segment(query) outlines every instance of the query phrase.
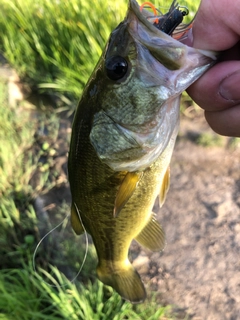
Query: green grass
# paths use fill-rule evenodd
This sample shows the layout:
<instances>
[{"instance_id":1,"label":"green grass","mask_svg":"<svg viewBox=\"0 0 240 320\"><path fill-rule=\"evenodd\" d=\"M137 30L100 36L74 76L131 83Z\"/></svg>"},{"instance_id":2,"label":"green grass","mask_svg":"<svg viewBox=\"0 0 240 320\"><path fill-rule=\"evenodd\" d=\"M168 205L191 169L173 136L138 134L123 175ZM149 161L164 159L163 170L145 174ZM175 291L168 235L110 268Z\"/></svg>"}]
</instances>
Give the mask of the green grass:
<instances>
[{"instance_id":1,"label":"green grass","mask_svg":"<svg viewBox=\"0 0 240 320\"><path fill-rule=\"evenodd\" d=\"M14 107L10 107L7 102L6 89L6 84L0 81L0 152L0 247L1 263L1 267L18 265L22 257L22 252L26 253L26 259L28 259L27 252L27 248L31 246L38 236L38 231L36 228L36 215L33 206L35 198L40 194L46 192L57 185L57 175L55 178L49 169L53 157L50 156L51 150L44 150L44 136L41 132L44 122L51 125L49 132L48 140L53 142L56 137L53 133L57 130L49 118L47 123L41 115L39 118L33 117L31 112L22 106ZM48 170L43 169L44 165L47 165Z\"/></svg>"},{"instance_id":2,"label":"green grass","mask_svg":"<svg viewBox=\"0 0 240 320\"><path fill-rule=\"evenodd\" d=\"M83 88L100 56L108 38L111 32L123 18L126 12L127 6L127 0L122 0L112 1L110 5L108 1L103 0L93 1L81 0L64 1L40 0L36 1L30 0L0 0L1 9L0 18L0 49L4 54L10 63L17 69L20 76L30 83L31 86L41 88L48 91L63 92L73 99L79 99ZM187 0L179 1L180 5L187 5L190 11L189 19L193 17L200 1ZM160 1L155 1L155 5L165 12L172 1L165 1L163 8Z\"/></svg>"},{"instance_id":3,"label":"green grass","mask_svg":"<svg viewBox=\"0 0 240 320\"><path fill-rule=\"evenodd\" d=\"M8 106L6 100L6 92L4 83L0 82L0 135L0 199L0 254L2 258L1 263L2 268L5 264L9 265L14 258L20 254L20 252L27 244L24 239L34 233L35 214L31 202L33 191L29 183L37 166L35 157L31 149L33 141L34 126L23 111L14 109ZM11 257L12 251L14 249L14 256ZM29 237L25 240L29 241Z\"/></svg>"},{"instance_id":4,"label":"green grass","mask_svg":"<svg viewBox=\"0 0 240 320\"><path fill-rule=\"evenodd\" d=\"M30 266L25 265L24 268L19 269L5 270L0 273L0 312L8 319L34 320L47 319L51 320L55 319L82 320L121 320L125 319L138 320L157 320L167 315L170 320L170 308L158 306L154 297L143 305L135 306L122 300L119 295L114 292L112 288L104 286L101 282L97 281L94 283L89 282L85 285L79 284L74 284L67 280L56 268L52 268L55 277L54 278L45 272L52 286L47 285L38 274L33 272Z\"/></svg>"},{"instance_id":5,"label":"green grass","mask_svg":"<svg viewBox=\"0 0 240 320\"><path fill-rule=\"evenodd\" d=\"M79 98L80 93L101 53L107 39L112 29L116 27L116 21L120 21L124 16L126 8L126 4L122 1L113 2L110 7L107 1L97 1L93 4L88 1L50 1L46 0L32 1L33 0L15 1L2 0L1 11L0 28L1 32L0 41L0 47L12 65L14 65L22 77L24 77L36 84L41 84L41 87L48 87L69 92L75 97Z\"/></svg>"}]
</instances>

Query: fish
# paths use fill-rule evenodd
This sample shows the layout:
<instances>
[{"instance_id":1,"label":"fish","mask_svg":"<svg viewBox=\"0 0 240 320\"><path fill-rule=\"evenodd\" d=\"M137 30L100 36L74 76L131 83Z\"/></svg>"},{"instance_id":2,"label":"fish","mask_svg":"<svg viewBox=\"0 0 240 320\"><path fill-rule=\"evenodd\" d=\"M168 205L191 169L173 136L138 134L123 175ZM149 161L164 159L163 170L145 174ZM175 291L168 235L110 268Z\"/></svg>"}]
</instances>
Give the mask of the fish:
<instances>
[{"instance_id":1,"label":"fish","mask_svg":"<svg viewBox=\"0 0 240 320\"><path fill-rule=\"evenodd\" d=\"M71 215L72 229L79 235L86 231L92 238L98 256L97 275L100 281L113 288L124 299L133 303L142 303L146 297L146 290L140 276L129 260L129 248L133 239L146 248L156 252L165 248L165 235L156 215L152 210L157 196L161 207L165 201L170 182L170 162L179 126L179 109L181 93L215 63L216 56L214 52L194 49L180 42L181 36L174 40L174 31L168 26L171 18L175 24L174 15L166 15L164 20L171 35L166 33L160 22L161 14L157 17L141 6L134 0L130 0L126 17L112 32L100 59L86 85L74 116L68 162L68 172L70 188L72 196ZM176 0L172 6L176 9Z\"/></svg>"}]
</instances>

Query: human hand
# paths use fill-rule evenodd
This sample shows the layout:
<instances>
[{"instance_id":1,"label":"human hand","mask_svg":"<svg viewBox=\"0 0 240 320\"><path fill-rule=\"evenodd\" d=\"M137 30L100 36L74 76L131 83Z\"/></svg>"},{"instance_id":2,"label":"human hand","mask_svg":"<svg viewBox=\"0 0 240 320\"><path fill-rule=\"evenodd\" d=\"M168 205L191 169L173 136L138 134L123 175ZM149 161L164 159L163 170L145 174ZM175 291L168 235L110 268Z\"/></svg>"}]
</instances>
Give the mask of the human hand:
<instances>
[{"instance_id":1,"label":"human hand","mask_svg":"<svg viewBox=\"0 0 240 320\"><path fill-rule=\"evenodd\" d=\"M208 71L186 91L196 103L204 109L206 119L213 130L220 134L230 136L236 136L240 137L240 0L228 1L230 0L202 0L200 7L193 25L193 47L203 49L217 51L222 51L219 62Z\"/></svg>"}]
</instances>

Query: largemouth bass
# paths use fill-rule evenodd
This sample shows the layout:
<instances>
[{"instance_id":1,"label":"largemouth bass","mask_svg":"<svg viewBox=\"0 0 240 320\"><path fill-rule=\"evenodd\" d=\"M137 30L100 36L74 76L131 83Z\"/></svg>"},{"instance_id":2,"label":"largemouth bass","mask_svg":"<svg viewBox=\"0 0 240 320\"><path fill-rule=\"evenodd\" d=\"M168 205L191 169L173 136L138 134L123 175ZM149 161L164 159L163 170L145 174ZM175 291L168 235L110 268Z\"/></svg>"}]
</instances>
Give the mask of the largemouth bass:
<instances>
[{"instance_id":1,"label":"largemouth bass","mask_svg":"<svg viewBox=\"0 0 240 320\"><path fill-rule=\"evenodd\" d=\"M125 299L135 303L143 301L147 295L139 275L128 260L128 253L131 242L134 239L147 248L153 251L163 250L165 244L164 233L152 210L155 200L159 196L160 205L163 205L169 186L169 165L176 137L178 133L180 94L212 65L215 58L214 53L193 49L183 44L160 30L160 25L149 18L149 11L142 10L135 0L130 0L126 17L112 33L104 51L96 67L87 84L75 114L73 125L68 165L70 186L72 195L71 222L75 233L80 234L86 230L92 237L98 256L97 276L105 284L111 286ZM169 30L169 18L169 14L165 20Z\"/></svg>"}]
</instances>

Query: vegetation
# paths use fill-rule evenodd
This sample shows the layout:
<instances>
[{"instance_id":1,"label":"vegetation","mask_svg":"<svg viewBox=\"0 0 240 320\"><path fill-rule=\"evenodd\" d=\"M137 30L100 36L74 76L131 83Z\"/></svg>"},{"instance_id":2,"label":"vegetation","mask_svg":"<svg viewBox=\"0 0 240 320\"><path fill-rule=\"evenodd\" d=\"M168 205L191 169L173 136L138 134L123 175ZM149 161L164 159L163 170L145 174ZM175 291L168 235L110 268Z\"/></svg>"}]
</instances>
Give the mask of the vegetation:
<instances>
[{"instance_id":1,"label":"vegetation","mask_svg":"<svg viewBox=\"0 0 240 320\"><path fill-rule=\"evenodd\" d=\"M23 320L42 319L47 319L51 320L60 319L85 320L107 320L111 319L118 320L126 319L147 320L156 320L167 314L169 308L159 307L153 300L147 304L135 307L129 303L123 302L121 298L110 288L104 286L101 282L89 283L86 285L74 284L67 280L55 267L53 270L55 278L46 273L50 283L55 286L48 286L37 273L33 273L32 268L25 265L21 269L3 270L0 274L0 293L1 297L0 302L0 319L15 319Z\"/></svg>"}]
</instances>

